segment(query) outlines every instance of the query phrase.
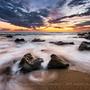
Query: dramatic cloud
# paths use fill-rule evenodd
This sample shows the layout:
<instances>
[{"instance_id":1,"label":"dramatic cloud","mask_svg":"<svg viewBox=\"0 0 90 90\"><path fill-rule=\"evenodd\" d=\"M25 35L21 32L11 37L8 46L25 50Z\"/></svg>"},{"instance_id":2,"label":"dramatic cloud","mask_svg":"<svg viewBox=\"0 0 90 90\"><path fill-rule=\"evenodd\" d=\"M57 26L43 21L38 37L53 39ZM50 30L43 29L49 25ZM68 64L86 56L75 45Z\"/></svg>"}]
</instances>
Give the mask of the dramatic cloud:
<instances>
[{"instance_id":1,"label":"dramatic cloud","mask_svg":"<svg viewBox=\"0 0 90 90\"><path fill-rule=\"evenodd\" d=\"M84 22L76 25L79 26L83 26L90 25L90 21L88 21Z\"/></svg>"},{"instance_id":2,"label":"dramatic cloud","mask_svg":"<svg viewBox=\"0 0 90 90\"><path fill-rule=\"evenodd\" d=\"M41 31L41 29L47 31L65 31L66 28L66 31L72 31L76 29L77 29L78 25L82 27L83 29L82 25L84 25L84 29L85 29L85 25L89 24L90 18L90 0L0 0L0 21L10 23L15 25L30 28L34 27L33 28ZM88 28L89 30L89 27Z\"/></svg>"}]
</instances>

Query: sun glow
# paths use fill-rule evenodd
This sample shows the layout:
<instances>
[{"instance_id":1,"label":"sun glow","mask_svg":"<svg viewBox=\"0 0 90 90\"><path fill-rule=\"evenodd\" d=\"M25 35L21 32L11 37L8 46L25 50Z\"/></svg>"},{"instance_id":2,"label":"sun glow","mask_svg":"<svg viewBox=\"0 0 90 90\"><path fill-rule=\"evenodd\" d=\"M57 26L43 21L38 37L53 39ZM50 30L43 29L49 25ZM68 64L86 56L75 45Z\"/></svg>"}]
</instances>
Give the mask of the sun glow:
<instances>
[{"instance_id":1,"label":"sun glow","mask_svg":"<svg viewBox=\"0 0 90 90\"><path fill-rule=\"evenodd\" d=\"M18 26L5 22L0 21L0 29L3 29L8 31L12 31L23 30L28 30L28 28Z\"/></svg>"},{"instance_id":2,"label":"sun glow","mask_svg":"<svg viewBox=\"0 0 90 90\"><path fill-rule=\"evenodd\" d=\"M85 21L88 22L90 17L90 16L85 16L79 17L81 16L74 16L76 17L66 18L61 20L57 23L50 23L49 20L50 18L44 20L44 25L39 27L35 27L37 26L30 28L32 27L26 27L18 26L5 22L0 21L0 29L3 30L12 32L16 31L14 32L23 31L28 32L26 31L35 32L72 32L85 31L86 29L86 31L90 30L90 25L79 25L81 24L85 22Z\"/></svg>"}]
</instances>

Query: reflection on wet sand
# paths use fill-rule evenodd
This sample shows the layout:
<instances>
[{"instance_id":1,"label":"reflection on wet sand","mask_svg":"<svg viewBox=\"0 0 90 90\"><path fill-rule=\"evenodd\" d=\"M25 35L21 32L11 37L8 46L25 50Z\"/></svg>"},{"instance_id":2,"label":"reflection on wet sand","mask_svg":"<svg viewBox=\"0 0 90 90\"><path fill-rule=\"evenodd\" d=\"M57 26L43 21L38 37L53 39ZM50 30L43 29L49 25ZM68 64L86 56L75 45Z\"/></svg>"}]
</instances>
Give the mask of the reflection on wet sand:
<instances>
[{"instance_id":1,"label":"reflection on wet sand","mask_svg":"<svg viewBox=\"0 0 90 90\"><path fill-rule=\"evenodd\" d=\"M78 72L66 70L52 70L46 71L47 70L43 71L35 71L31 73L24 75L9 75L1 74L0 77L0 90L57 90L55 89L60 90L68 90L66 89L73 90L71 89L76 90L89 90L90 86L90 75L85 73Z\"/></svg>"},{"instance_id":2,"label":"reflection on wet sand","mask_svg":"<svg viewBox=\"0 0 90 90\"><path fill-rule=\"evenodd\" d=\"M42 83L54 81L56 79L57 75L58 74L54 71L49 71L51 72L47 71L42 71L44 70L40 71L37 71L33 72L29 75L29 79L33 82L37 82L38 83L42 82Z\"/></svg>"}]
</instances>

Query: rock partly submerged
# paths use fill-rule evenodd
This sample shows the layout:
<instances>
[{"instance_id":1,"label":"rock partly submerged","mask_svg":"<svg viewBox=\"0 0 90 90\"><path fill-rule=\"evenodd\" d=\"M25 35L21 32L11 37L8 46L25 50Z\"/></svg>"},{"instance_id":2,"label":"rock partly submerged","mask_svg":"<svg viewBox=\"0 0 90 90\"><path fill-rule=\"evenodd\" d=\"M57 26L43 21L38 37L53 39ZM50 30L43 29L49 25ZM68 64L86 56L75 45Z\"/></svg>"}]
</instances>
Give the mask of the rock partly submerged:
<instances>
[{"instance_id":1,"label":"rock partly submerged","mask_svg":"<svg viewBox=\"0 0 90 90\"><path fill-rule=\"evenodd\" d=\"M45 42L45 40L41 40L41 39L36 38L31 41L32 42Z\"/></svg>"},{"instance_id":2,"label":"rock partly submerged","mask_svg":"<svg viewBox=\"0 0 90 90\"><path fill-rule=\"evenodd\" d=\"M80 45L78 49L81 51L85 51L84 50L90 51L90 42L83 41Z\"/></svg>"},{"instance_id":3,"label":"rock partly submerged","mask_svg":"<svg viewBox=\"0 0 90 90\"><path fill-rule=\"evenodd\" d=\"M25 74L36 70L41 70L42 69L43 70L44 69L41 64L44 62L42 58L35 58L29 53L25 55L24 55L19 64L20 72ZM61 59L57 56L53 54L51 56L51 60L49 62L47 66L47 69L65 69L69 67L69 64L64 64L66 63L62 62L62 59Z\"/></svg>"},{"instance_id":4,"label":"rock partly submerged","mask_svg":"<svg viewBox=\"0 0 90 90\"><path fill-rule=\"evenodd\" d=\"M41 65L44 61L42 58L37 58L33 57L31 53L28 53L23 56L23 57L20 61L16 60L12 61L14 62L8 62L10 63L5 65L7 66L4 65L5 69L4 67L3 71L0 71L0 75L1 73L5 73L7 75L11 75L20 73L23 74L27 74L34 71L38 70L47 70L51 69L49 70L54 69L67 69L69 66L69 64L68 64L58 57L57 55L53 54L51 55L51 59L47 65L46 69Z\"/></svg>"},{"instance_id":5,"label":"rock partly submerged","mask_svg":"<svg viewBox=\"0 0 90 90\"><path fill-rule=\"evenodd\" d=\"M13 36L11 35L6 35L7 38L13 38Z\"/></svg>"},{"instance_id":6,"label":"rock partly submerged","mask_svg":"<svg viewBox=\"0 0 90 90\"><path fill-rule=\"evenodd\" d=\"M20 64L19 62L19 67L22 69L20 70L22 73L26 73L36 70L41 69L41 64L43 61L43 59L42 58L38 58L34 59L32 55L29 53L25 55L24 55L23 59L22 57Z\"/></svg>"},{"instance_id":7,"label":"rock partly submerged","mask_svg":"<svg viewBox=\"0 0 90 90\"><path fill-rule=\"evenodd\" d=\"M17 38L15 40L16 43L21 43L26 41L22 38L21 39Z\"/></svg>"},{"instance_id":8,"label":"rock partly submerged","mask_svg":"<svg viewBox=\"0 0 90 90\"><path fill-rule=\"evenodd\" d=\"M68 42L58 41L56 42L49 42L49 43L57 45L74 45L74 42Z\"/></svg>"},{"instance_id":9,"label":"rock partly submerged","mask_svg":"<svg viewBox=\"0 0 90 90\"><path fill-rule=\"evenodd\" d=\"M59 57L54 54L52 54L51 57L51 59L49 63L48 64L47 68L50 69L65 69L69 67L69 64L66 64L63 62L62 61Z\"/></svg>"},{"instance_id":10,"label":"rock partly submerged","mask_svg":"<svg viewBox=\"0 0 90 90\"><path fill-rule=\"evenodd\" d=\"M81 33L78 33L79 38L84 38L90 40L90 32L85 32Z\"/></svg>"}]
</instances>

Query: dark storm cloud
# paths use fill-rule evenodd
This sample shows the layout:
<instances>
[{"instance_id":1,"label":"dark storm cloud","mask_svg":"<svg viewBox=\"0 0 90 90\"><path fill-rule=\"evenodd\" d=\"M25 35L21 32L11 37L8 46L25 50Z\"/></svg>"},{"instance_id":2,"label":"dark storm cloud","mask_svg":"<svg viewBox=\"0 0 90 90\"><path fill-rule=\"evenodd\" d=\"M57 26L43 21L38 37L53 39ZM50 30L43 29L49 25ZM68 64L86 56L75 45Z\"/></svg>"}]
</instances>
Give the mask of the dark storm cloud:
<instances>
[{"instance_id":1,"label":"dark storm cloud","mask_svg":"<svg viewBox=\"0 0 90 90\"><path fill-rule=\"evenodd\" d=\"M67 5L72 6L76 6L81 5L86 3L84 1L86 0L73 0Z\"/></svg>"},{"instance_id":2,"label":"dark storm cloud","mask_svg":"<svg viewBox=\"0 0 90 90\"><path fill-rule=\"evenodd\" d=\"M55 18L59 18L52 21L54 23L58 23L62 22L60 20L64 18L67 18L67 16L70 18L75 16L76 14L77 16L77 9L73 9L76 8L76 4L78 7L78 5L82 5L88 2L85 2L89 0L70 0L72 1L68 0L0 0L0 20L4 20L10 23L17 25L29 27L30 26L40 26L44 24L43 19L43 18L47 18L52 11L54 12L55 11L60 12L55 14L59 14L61 15L56 15ZM90 8L86 6L87 7L84 11L84 13L81 12L82 8L79 8L79 11L81 15L90 15ZM67 6L63 6L67 3L69 4ZM70 6L74 6L72 10L70 7ZM87 8L87 12L86 10ZM64 8L65 7L67 8ZM69 12L68 11L69 9ZM69 17L68 15L69 14Z\"/></svg>"},{"instance_id":3,"label":"dark storm cloud","mask_svg":"<svg viewBox=\"0 0 90 90\"><path fill-rule=\"evenodd\" d=\"M90 21L88 21L78 24L75 25L77 26L85 26L90 25Z\"/></svg>"},{"instance_id":4,"label":"dark storm cloud","mask_svg":"<svg viewBox=\"0 0 90 90\"><path fill-rule=\"evenodd\" d=\"M90 7L88 7L86 12L81 15L86 15L86 16L90 15Z\"/></svg>"}]
</instances>

